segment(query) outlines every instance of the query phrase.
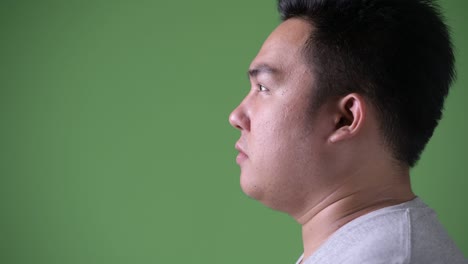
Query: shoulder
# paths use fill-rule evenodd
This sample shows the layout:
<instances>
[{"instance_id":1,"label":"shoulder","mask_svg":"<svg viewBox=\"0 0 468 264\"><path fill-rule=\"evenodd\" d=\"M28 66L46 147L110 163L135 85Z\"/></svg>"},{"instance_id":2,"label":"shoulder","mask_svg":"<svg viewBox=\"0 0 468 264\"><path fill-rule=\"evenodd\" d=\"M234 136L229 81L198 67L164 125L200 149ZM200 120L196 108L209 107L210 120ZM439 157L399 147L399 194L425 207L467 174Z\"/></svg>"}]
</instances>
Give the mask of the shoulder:
<instances>
[{"instance_id":1,"label":"shoulder","mask_svg":"<svg viewBox=\"0 0 468 264\"><path fill-rule=\"evenodd\" d=\"M427 207L410 211L409 225L411 229L410 237L411 239L411 263L445 263L468 264L468 262L448 234L438 219L436 214L431 208Z\"/></svg>"},{"instance_id":2,"label":"shoulder","mask_svg":"<svg viewBox=\"0 0 468 264\"><path fill-rule=\"evenodd\" d=\"M463 257L451 240L439 222L434 212L418 198L412 201L398 205L385 208L372 212L356 219L341 228L327 240L311 258L305 262L306 264L319 263L370 263L374 264L383 263L399 263L403 264L424 263L466 263Z\"/></svg>"}]
</instances>

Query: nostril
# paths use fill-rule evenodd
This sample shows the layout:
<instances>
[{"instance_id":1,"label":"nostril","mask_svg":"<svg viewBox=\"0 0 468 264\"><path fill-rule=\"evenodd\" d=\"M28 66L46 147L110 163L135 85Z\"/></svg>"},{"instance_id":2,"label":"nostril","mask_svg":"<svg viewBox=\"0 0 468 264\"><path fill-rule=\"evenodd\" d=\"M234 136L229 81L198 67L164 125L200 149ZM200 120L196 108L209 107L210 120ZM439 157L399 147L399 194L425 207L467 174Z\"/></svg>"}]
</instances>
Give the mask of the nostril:
<instances>
[{"instance_id":1,"label":"nostril","mask_svg":"<svg viewBox=\"0 0 468 264\"><path fill-rule=\"evenodd\" d=\"M249 118L242 104L240 105L234 109L229 116L229 122L231 126L241 131L245 129L248 129L249 125Z\"/></svg>"},{"instance_id":2,"label":"nostril","mask_svg":"<svg viewBox=\"0 0 468 264\"><path fill-rule=\"evenodd\" d=\"M234 114L231 114L229 118L229 122L231 125L233 127L237 129L242 130L242 126L239 116L238 116L233 113Z\"/></svg>"},{"instance_id":3,"label":"nostril","mask_svg":"<svg viewBox=\"0 0 468 264\"><path fill-rule=\"evenodd\" d=\"M239 120L235 119L230 119L230 122L231 126L237 129L241 130L242 128L242 127L239 122L236 122Z\"/></svg>"}]
</instances>

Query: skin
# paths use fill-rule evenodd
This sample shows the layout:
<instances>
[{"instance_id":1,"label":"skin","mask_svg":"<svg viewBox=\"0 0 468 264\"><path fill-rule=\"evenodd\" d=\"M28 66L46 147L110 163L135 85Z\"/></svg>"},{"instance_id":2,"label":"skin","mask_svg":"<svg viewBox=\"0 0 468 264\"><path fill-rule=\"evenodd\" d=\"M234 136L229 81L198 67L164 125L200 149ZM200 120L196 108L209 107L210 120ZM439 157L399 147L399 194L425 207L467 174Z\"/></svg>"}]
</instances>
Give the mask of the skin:
<instances>
[{"instance_id":1,"label":"skin","mask_svg":"<svg viewBox=\"0 0 468 264\"><path fill-rule=\"evenodd\" d=\"M311 105L316 90L315 83L316 77L312 68L305 60L302 49L313 29L310 23L298 18L292 18L282 23L272 32L251 64L249 71L251 89L239 106L231 113L229 120L232 126L240 130L241 135L235 147L240 151L237 160L241 169L240 184L243 191L249 196L272 208L290 214L302 227L305 260L332 234L339 228L350 221L374 210L408 201L416 197L411 190L409 176L409 167L398 163L394 160L390 151L384 146L375 112L371 104L359 94L351 94L338 98L332 98L313 111Z\"/></svg>"}]
</instances>

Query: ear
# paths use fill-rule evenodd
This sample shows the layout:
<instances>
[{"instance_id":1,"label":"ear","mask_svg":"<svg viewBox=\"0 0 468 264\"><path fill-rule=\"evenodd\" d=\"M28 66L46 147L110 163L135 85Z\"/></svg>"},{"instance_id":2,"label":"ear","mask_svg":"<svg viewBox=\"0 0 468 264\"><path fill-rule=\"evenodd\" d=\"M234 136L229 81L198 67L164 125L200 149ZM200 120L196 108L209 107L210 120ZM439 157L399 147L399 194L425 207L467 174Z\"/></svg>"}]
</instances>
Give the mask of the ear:
<instances>
[{"instance_id":1,"label":"ear","mask_svg":"<svg viewBox=\"0 0 468 264\"><path fill-rule=\"evenodd\" d=\"M357 94L353 93L341 98L338 102L338 107L334 119L335 129L333 133L329 136L329 142L333 143L350 138L356 135L360 130L363 126L365 119L366 115L366 107L364 98Z\"/></svg>"}]
</instances>

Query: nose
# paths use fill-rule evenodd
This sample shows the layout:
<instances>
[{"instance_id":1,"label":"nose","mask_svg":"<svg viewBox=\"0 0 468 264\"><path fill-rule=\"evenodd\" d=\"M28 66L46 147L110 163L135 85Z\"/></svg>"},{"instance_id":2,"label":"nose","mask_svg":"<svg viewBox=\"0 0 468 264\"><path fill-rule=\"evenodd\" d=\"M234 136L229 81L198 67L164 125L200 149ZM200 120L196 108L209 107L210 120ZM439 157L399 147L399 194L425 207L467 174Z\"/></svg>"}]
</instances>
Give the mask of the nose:
<instances>
[{"instance_id":1,"label":"nose","mask_svg":"<svg viewBox=\"0 0 468 264\"><path fill-rule=\"evenodd\" d=\"M242 102L242 103L233 110L229 116L229 121L232 126L242 131L245 130L249 131L250 129L250 119L248 115L246 110L245 101Z\"/></svg>"}]
</instances>

